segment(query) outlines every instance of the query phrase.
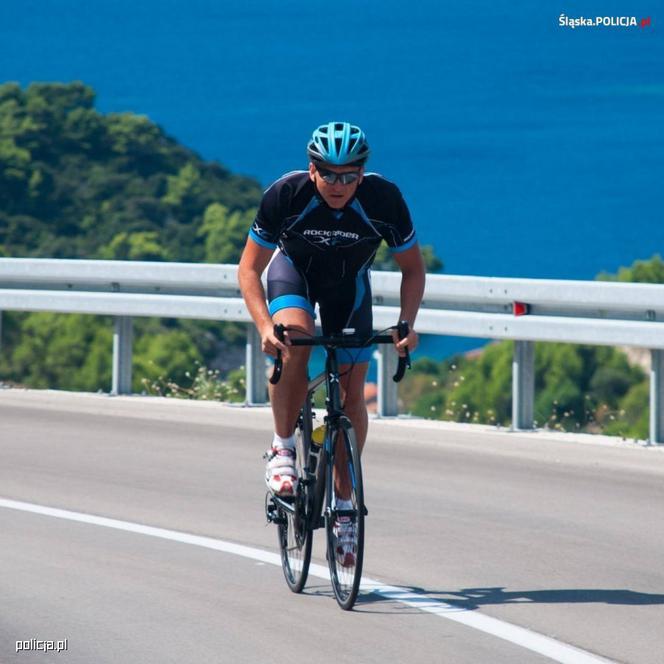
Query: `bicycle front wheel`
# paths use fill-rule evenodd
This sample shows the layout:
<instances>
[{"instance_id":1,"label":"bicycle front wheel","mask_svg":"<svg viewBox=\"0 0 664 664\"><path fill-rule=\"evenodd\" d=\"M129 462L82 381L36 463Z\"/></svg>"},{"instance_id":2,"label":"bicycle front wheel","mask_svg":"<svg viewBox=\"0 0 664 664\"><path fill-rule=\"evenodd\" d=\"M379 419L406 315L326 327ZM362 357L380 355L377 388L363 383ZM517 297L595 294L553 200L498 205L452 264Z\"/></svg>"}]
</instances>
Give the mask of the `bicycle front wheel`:
<instances>
[{"instance_id":1,"label":"bicycle front wheel","mask_svg":"<svg viewBox=\"0 0 664 664\"><path fill-rule=\"evenodd\" d=\"M327 555L332 585L337 602L342 609L350 610L355 603L359 589L362 572L364 541L364 520L365 512L362 475L360 456L354 431L348 420L344 418L340 423L332 462L329 466L327 476L328 496L326 515Z\"/></svg>"}]
</instances>

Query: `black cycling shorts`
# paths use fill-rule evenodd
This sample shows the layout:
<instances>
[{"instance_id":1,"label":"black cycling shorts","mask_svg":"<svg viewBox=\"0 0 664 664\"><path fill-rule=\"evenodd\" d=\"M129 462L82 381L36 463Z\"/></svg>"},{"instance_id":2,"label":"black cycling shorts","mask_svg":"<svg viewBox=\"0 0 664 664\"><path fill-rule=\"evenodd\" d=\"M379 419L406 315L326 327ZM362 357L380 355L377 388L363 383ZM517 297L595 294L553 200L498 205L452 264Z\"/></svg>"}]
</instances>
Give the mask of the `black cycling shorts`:
<instances>
[{"instance_id":1,"label":"black cycling shorts","mask_svg":"<svg viewBox=\"0 0 664 664\"><path fill-rule=\"evenodd\" d=\"M304 309L315 319L315 303L319 305L322 331L324 335L340 333L344 328L354 328L357 335L364 337L372 334L372 300L369 275L368 270L364 270L353 280L347 279L336 284L334 289L317 289L315 284L310 284L305 277L282 252L278 251L268 268L267 281L267 296L270 315L274 315L278 311L290 307ZM364 348L340 349L338 355L340 363L367 362L371 359L373 347L369 346Z\"/></svg>"}]
</instances>

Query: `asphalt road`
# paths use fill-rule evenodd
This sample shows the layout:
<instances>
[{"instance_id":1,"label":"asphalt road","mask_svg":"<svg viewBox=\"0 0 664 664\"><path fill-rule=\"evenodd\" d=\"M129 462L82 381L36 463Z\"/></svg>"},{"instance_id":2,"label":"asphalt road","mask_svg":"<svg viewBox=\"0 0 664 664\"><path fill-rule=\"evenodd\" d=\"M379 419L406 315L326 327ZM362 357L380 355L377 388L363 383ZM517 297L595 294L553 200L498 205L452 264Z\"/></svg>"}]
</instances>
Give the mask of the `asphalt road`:
<instances>
[{"instance_id":1,"label":"asphalt road","mask_svg":"<svg viewBox=\"0 0 664 664\"><path fill-rule=\"evenodd\" d=\"M173 662L441 662L455 664L550 662L556 658L510 640L512 624L552 638L619 663L662 664L664 654L664 449L581 441L588 438L521 434L411 421L372 422L364 459L368 516L365 574L375 580L413 593L411 603L364 591L354 612L339 611L326 580L313 577L302 596L289 593L279 568L267 560L276 550L276 531L263 520L263 452L270 438L271 420L267 410L154 399L5 390L0 391L0 498L166 529L249 547L247 555L29 511L0 502L0 662L160 663ZM68 639L66 652L16 652L16 641ZM590 655L560 655L557 661L593 661ZM323 537L318 534L315 557L324 566ZM487 616L498 633L481 628Z\"/></svg>"}]
</instances>

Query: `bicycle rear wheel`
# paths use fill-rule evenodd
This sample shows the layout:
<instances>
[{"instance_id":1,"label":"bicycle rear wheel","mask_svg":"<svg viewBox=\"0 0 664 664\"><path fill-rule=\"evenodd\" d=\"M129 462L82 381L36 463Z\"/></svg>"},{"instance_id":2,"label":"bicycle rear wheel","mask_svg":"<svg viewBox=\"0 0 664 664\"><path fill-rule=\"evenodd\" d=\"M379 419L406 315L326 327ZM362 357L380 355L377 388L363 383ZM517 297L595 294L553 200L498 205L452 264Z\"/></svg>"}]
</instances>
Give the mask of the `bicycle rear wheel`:
<instances>
[{"instance_id":1,"label":"bicycle rear wheel","mask_svg":"<svg viewBox=\"0 0 664 664\"><path fill-rule=\"evenodd\" d=\"M288 586L295 593L300 593L306 584L311 556L312 538L312 532L305 527L305 522L301 515L279 508L277 512L279 521L278 534L283 572ZM293 506L299 511L297 498Z\"/></svg>"},{"instance_id":2,"label":"bicycle rear wheel","mask_svg":"<svg viewBox=\"0 0 664 664\"><path fill-rule=\"evenodd\" d=\"M305 439L307 434L301 425L296 431L296 468L298 475L298 487L292 503L292 511L281 507L277 508L278 524L278 536L283 572L287 583L292 592L299 593L304 587L307 579L311 556L313 532L308 527L306 510L308 498L308 488L302 481L305 477L303 466L306 462L308 446Z\"/></svg>"},{"instance_id":3,"label":"bicycle rear wheel","mask_svg":"<svg viewBox=\"0 0 664 664\"><path fill-rule=\"evenodd\" d=\"M343 466L348 475L351 495L337 496L333 472L334 462L329 465L327 477L329 496L327 504L329 508L326 515L327 554L331 580L336 600L342 609L349 610L353 607L359 591L363 562L364 536L364 520L365 512L362 475L360 457L353 428L348 420L343 418L339 427L334 456L339 467L339 459L343 459ZM349 508L339 509L339 500L351 501Z\"/></svg>"}]
</instances>

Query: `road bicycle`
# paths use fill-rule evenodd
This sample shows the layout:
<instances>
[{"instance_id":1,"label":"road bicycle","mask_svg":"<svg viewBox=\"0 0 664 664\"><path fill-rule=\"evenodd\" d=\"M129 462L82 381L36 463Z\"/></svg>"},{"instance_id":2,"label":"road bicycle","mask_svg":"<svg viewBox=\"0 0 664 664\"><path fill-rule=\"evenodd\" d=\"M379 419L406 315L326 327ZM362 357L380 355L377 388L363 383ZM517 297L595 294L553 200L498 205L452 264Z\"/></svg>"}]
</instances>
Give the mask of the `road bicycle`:
<instances>
[{"instance_id":1,"label":"road bicycle","mask_svg":"<svg viewBox=\"0 0 664 664\"><path fill-rule=\"evenodd\" d=\"M298 476L297 489L293 497L279 497L267 492L265 506L267 521L278 525L278 538L284 575L289 588L296 593L301 592L307 580L312 550L313 531L325 527L329 570L336 601L343 610L350 610L356 601L362 573L364 549L364 520L368 513L365 506L360 454L352 424L342 410L338 350L345 348L359 348L377 343L394 344L393 336L382 333L361 339L354 335L354 330L344 330L342 334L291 339L292 346L322 346L325 351L325 370L308 382L308 391L296 425L296 469ZM326 388L324 426L314 430L314 393L322 384ZM406 356L400 357L393 380L400 381L411 362L407 350ZM276 385L282 373L282 357L278 352L270 382ZM399 340L408 335L408 323L403 321L383 331L396 330ZM276 324L275 335L283 341L289 328Z\"/></svg>"}]
</instances>

